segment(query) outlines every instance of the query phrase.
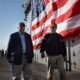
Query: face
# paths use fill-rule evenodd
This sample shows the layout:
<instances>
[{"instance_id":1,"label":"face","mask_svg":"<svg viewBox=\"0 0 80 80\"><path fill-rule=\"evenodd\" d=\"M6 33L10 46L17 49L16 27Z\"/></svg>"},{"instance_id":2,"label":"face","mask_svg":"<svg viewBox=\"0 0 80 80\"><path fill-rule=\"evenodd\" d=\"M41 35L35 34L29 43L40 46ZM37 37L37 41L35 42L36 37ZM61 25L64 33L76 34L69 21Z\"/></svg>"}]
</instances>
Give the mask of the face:
<instances>
[{"instance_id":1,"label":"face","mask_svg":"<svg viewBox=\"0 0 80 80\"><path fill-rule=\"evenodd\" d=\"M19 30L20 32L24 32L25 30L25 26L21 26L23 25L19 26Z\"/></svg>"},{"instance_id":2,"label":"face","mask_svg":"<svg viewBox=\"0 0 80 80\"><path fill-rule=\"evenodd\" d=\"M57 28L55 24L51 23L51 30L52 32L56 32L56 28Z\"/></svg>"}]
</instances>

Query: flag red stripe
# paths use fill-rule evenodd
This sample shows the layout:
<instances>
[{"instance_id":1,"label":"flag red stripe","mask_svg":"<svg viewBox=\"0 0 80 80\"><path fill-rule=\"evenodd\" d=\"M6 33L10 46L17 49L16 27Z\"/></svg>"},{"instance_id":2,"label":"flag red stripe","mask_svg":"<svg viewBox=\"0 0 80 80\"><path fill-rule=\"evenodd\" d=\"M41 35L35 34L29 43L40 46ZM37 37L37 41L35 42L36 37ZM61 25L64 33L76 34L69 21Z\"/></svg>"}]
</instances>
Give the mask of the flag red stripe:
<instances>
[{"instance_id":1,"label":"flag red stripe","mask_svg":"<svg viewBox=\"0 0 80 80\"><path fill-rule=\"evenodd\" d=\"M74 16L80 14L80 0L77 1L79 2L74 3L76 4L72 6L74 7L72 7L64 14L59 16L57 19L54 20L52 20L58 24L65 21L65 20ZM74 11L74 12L73 13L73 11Z\"/></svg>"},{"instance_id":2,"label":"flag red stripe","mask_svg":"<svg viewBox=\"0 0 80 80\"><path fill-rule=\"evenodd\" d=\"M48 26L47 26L42 30L36 34L32 36L32 40L34 40L41 37L45 34L46 34L47 31L50 26L49 24Z\"/></svg>"},{"instance_id":3,"label":"flag red stripe","mask_svg":"<svg viewBox=\"0 0 80 80\"><path fill-rule=\"evenodd\" d=\"M45 5L47 5L50 1L51 0L44 0Z\"/></svg>"},{"instance_id":4,"label":"flag red stripe","mask_svg":"<svg viewBox=\"0 0 80 80\"><path fill-rule=\"evenodd\" d=\"M61 32L60 34L66 39L71 37L75 37L77 34L77 37L80 33L80 26L78 27L67 30Z\"/></svg>"},{"instance_id":5,"label":"flag red stripe","mask_svg":"<svg viewBox=\"0 0 80 80\"><path fill-rule=\"evenodd\" d=\"M39 43L35 45L33 45L33 49L39 49L40 47L40 43Z\"/></svg>"},{"instance_id":6,"label":"flag red stripe","mask_svg":"<svg viewBox=\"0 0 80 80\"><path fill-rule=\"evenodd\" d=\"M57 1L53 3L52 2L53 10L54 11L55 11L64 6L68 1L69 0L59 0Z\"/></svg>"}]
</instances>

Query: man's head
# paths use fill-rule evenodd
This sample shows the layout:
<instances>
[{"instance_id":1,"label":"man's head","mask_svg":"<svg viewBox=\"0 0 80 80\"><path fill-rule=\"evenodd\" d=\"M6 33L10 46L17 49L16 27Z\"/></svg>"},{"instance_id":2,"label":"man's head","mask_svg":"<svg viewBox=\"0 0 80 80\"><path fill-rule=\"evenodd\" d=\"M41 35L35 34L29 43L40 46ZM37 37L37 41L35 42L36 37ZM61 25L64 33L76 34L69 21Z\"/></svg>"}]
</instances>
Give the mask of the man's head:
<instances>
[{"instance_id":1,"label":"man's head","mask_svg":"<svg viewBox=\"0 0 80 80\"><path fill-rule=\"evenodd\" d=\"M51 30L54 34L55 33L57 28L57 24L52 22L51 23Z\"/></svg>"},{"instance_id":2,"label":"man's head","mask_svg":"<svg viewBox=\"0 0 80 80\"><path fill-rule=\"evenodd\" d=\"M20 32L24 32L25 30L25 24L22 22L20 22L19 25L19 30Z\"/></svg>"}]
</instances>

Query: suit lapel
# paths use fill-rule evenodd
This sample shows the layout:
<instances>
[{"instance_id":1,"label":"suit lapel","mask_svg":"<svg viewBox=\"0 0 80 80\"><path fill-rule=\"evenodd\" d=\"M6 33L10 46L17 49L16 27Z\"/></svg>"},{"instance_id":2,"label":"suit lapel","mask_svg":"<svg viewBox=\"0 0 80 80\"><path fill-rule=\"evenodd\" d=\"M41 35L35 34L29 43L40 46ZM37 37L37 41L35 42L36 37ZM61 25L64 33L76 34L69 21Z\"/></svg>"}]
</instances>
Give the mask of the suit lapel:
<instances>
[{"instance_id":1,"label":"suit lapel","mask_svg":"<svg viewBox=\"0 0 80 80\"><path fill-rule=\"evenodd\" d=\"M22 46L20 35L19 31L18 33L18 38L21 45Z\"/></svg>"}]
</instances>

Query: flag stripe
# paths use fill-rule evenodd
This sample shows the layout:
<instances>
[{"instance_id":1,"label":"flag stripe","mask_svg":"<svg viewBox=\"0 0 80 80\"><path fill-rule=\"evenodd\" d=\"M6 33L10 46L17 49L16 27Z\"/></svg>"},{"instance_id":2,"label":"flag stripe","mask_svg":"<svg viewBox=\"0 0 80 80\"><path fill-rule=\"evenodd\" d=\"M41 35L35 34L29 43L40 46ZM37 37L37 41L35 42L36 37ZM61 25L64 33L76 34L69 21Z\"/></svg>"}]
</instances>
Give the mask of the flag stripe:
<instances>
[{"instance_id":1,"label":"flag stripe","mask_svg":"<svg viewBox=\"0 0 80 80\"><path fill-rule=\"evenodd\" d=\"M80 14L78 15L77 15L64 21L63 23L59 23L57 28L57 32L60 33L62 31L66 30L77 27L78 26L80 26L80 21L79 17L80 19Z\"/></svg>"},{"instance_id":2,"label":"flag stripe","mask_svg":"<svg viewBox=\"0 0 80 80\"><path fill-rule=\"evenodd\" d=\"M60 33L63 37L64 36L65 39L72 37L76 37L74 36L78 35L76 36L80 35L80 26L75 26L77 27L67 30L63 31ZM65 37L65 35L66 35L66 36Z\"/></svg>"},{"instance_id":3,"label":"flag stripe","mask_svg":"<svg viewBox=\"0 0 80 80\"><path fill-rule=\"evenodd\" d=\"M46 32L50 26L51 25L47 26L39 32L37 34L33 35L33 38L32 39L34 40L38 38L43 36Z\"/></svg>"},{"instance_id":4,"label":"flag stripe","mask_svg":"<svg viewBox=\"0 0 80 80\"><path fill-rule=\"evenodd\" d=\"M80 14L80 1L79 1L74 5L73 6L73 7L72 7L64 14L60 16L56 19L54 21L58 24L64 21L69 18L74 16ZM74 12L72 12L73 9ZM75 6L76 7L74 7L74 6Z\"/></svg>"},{"instance_id":5,"label":"flag stripe","mask_svg":"<svg viewBox=\"0 0 80 80\"><path fill-rule=\"evenodd\" d=\"M51 0L44 0L44 3L47 5L50 1Z\"/></svg>"},{"instance_id":6,"label":"flag stripe","mask_svg":"<svg viewBox=\"0 0 80 80\"><path fill-rule=\"evenodd\" d=\"M69 0L57 0L57 1L52 3L53 9L53 11L55 11L64 6L68 1Z\"/></svg>"},{"instance_id":7,"label":"flag stripe","mask_svg":"<svg viewBox=\"0 0 80 80\"><path fill-rule=\"evenodd\" d=\"M38 44L33 46L34 49L39 49L40 47L40 43L38 43Z\"/></svg>"}]
</instances>

